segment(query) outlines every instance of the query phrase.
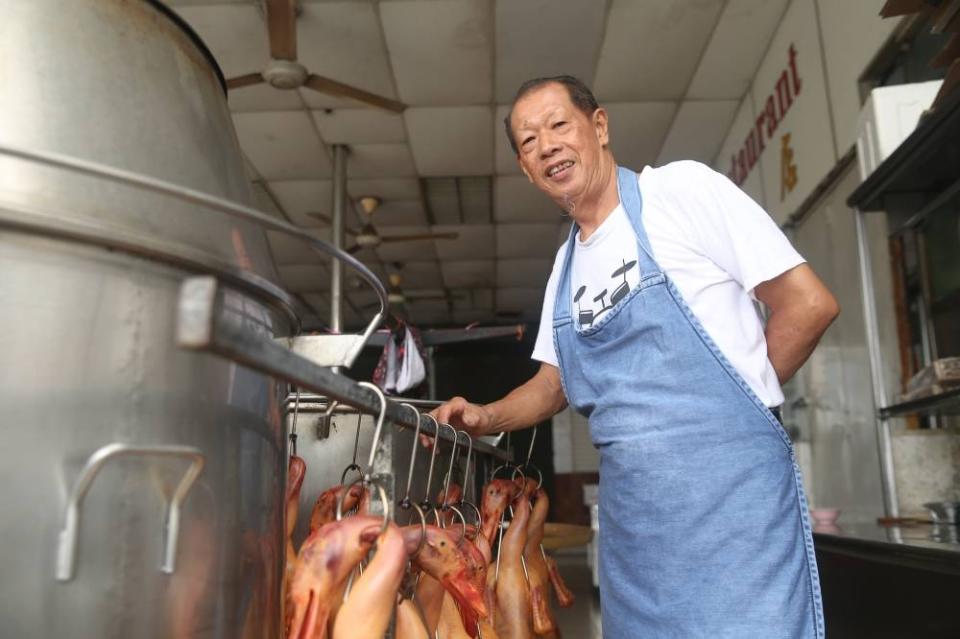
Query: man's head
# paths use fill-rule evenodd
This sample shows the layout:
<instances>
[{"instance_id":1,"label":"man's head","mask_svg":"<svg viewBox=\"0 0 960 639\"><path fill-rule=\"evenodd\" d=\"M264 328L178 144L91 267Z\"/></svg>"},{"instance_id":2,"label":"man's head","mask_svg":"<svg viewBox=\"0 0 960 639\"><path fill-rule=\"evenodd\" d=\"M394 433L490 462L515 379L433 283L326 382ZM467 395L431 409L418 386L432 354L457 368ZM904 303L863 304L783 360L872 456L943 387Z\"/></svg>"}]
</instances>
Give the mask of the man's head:
<instances>
[{"instance_id":1,"label":"man's head","mask_svg":"<svg viewBox=\"0 0 960 639\"><path fill-rule=\"evenodd\" d=\"M607 114L584 84L570 75L530 80L521 86L504 123L508 137L524 173L533 184L569 211L580 201L597 198L608 184L615 165L608 148Z\"/></svg>"}]
</instances>

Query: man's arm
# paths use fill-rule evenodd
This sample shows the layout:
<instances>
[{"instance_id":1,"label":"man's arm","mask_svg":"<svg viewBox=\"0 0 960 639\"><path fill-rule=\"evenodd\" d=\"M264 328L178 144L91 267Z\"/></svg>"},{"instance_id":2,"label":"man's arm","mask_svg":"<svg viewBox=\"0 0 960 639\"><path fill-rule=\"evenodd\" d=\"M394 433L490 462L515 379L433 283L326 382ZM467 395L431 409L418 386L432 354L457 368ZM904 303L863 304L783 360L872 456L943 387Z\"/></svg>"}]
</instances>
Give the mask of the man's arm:
<instances>
[{"instance_id":1,"label":"man's arm","mask_svg":"<svg viewBox=\"0 0 960 639\"><path fill-rule=\"evenodd\" d=\"M771 310L765 330L768 358L776 371L781 384L789 380L808 358L826 330L841 311L835 298L808 265L801 264L768 281L759 284L755 289L755 296Z\"/></svg>"},{"instance_id":2,"label":"man's arm","mask_svg":"<svg viewBox=\"0 0 960 639\"><path fill-rule=\"evenodd\" d=\"M461 397L455 397L430 413L441 423L448 423L456 428L465 430L475 437L498 432L511 431L529 427L544 421L566 407L567 403L563 392L558 368L544 362L535 376L498 401L482 406L471 404Z\"/></svg>"}]
</instances>

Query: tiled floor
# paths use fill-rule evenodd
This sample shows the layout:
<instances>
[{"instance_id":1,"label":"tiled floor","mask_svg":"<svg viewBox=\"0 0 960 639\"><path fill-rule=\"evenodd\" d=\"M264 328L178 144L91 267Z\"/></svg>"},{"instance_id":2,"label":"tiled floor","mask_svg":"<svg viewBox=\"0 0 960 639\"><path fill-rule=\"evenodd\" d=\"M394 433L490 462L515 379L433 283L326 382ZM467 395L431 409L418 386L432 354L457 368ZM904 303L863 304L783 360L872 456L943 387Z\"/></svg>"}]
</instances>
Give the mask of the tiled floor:
<instances>
[{"instance_id":1,"label":"tiled floor","mask_svg":"<svg viewBox=\"0 0 960 639\"><path fill-rule=\"evenodd\" d=\"M600 603L598 594L592 583L590 570L585 553L571 554L555 554L562 575L576 598L574 605L568 608L555 608L556 619L563 639L602 639L600 614Z\"/></svg>"}]
</instances>

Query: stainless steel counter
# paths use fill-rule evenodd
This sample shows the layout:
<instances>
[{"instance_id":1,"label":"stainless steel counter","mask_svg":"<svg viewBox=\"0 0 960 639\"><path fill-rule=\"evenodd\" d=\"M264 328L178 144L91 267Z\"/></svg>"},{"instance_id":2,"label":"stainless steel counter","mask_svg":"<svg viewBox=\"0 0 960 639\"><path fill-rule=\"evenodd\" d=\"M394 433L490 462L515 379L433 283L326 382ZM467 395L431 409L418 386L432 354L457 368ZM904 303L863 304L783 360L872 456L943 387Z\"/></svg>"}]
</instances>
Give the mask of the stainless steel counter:
<instances>
[{"instance_id":1,"label":"stainless steel counter","mask_svg":"<svg viewBox=\"0 0 960 639\"><path fill-rule=\"evenodd\" d=\"M832 527L817 526L814 530L815 547L820 551L829 551L889 563L894 563L960 575L960 527L946 524L926 524L883 526L873 523L843 524Z\"/></svg>"}]
</instances>

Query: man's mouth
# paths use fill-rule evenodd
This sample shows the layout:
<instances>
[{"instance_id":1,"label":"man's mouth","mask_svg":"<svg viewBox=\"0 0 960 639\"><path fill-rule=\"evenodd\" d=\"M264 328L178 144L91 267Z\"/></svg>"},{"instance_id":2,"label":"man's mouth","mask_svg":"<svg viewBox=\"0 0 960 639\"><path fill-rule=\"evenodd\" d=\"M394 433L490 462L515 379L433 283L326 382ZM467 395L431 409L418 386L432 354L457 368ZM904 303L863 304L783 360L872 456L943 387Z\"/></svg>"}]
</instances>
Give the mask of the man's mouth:
<instances>
[{"instance_id":1,"label":"man's mouth","mask_svg":"<svg viewBox=\"0 0 960 639\"><path fill-rule=\"evenodd\" d=\"M560 176L563 174L573 166L573 161L568 160L559 163L550 167L547 171L547 177L551 178L555 178Z\"/></svg>"}]
</instances>

